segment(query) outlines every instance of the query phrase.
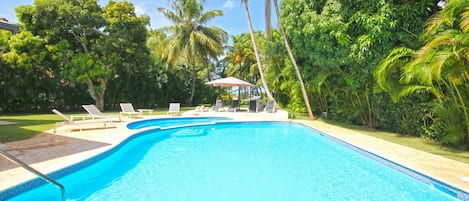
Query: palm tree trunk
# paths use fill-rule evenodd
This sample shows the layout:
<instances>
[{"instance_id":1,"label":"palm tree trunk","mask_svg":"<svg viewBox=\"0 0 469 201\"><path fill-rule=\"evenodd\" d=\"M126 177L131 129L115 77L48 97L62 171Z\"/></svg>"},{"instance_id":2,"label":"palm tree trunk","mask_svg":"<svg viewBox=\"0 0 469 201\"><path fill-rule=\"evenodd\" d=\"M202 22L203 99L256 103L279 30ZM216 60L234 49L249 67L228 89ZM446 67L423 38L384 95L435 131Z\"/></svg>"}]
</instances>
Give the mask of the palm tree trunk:
<instances>
[{"instance_id":1,"label":"palm tree trunk","mask_svg":"<svg viewBox=\"0 0 469 201\"><path fill-rule=\"evenodd\" d=\"M195 65L192 59L188 58L185 58L184 61L186 68L189 68L191 72L191 92L190 96L186 100L186 104L191 105L192 105L193 100L195 92L195 87L197 72L195 68Z\"/></svg>"},{"instance_id":2,"label":"palm tree trunk","mask_svg":"<svg viewBox=\"0 0 469 201\"><path fill-rule=\"evenodd\" d=\"M189 99L187 100L187 104L192 105L193 100L194 98L195 92L195 88L196 82L197 72L195 68L195 67L194 65L191 69L192 74L191 78L192 76L191 89L191 93Z\"/></svg>"},{"instance_id":3,"label":"palm tree trunk","mask_svg":"<svg viewBox=\"0 0 469 201\"><path fill-rule=\"evenodd\" d=\"M260 75L264 90L269 99L273 100L275 101L275 105L277 105L277 104L270 91L264 76L263 67L261 63L261 62L258 49L257 47L257 43L255 37L251 22L251 20L247 3L247 0L242 0L242 2L244 5L246 16L248 24L249 31L251 36L251 41L253 45L254 50Z\"/></svg>"},{"instance_id":4,"label":"palm tree trunk","mask_svg":"<svg viewBox=\"0 0 469 201\"><path fill-rule=\"evenodd\" d=\"M276 14L279 26L285 45L291 61L294 66L295 72L296 70L297 77L300 83L301 88L303 97L306 105L309 117L310 120L314 120L314 117L311 108L308 96L302 77L298 66L288 41L282 24L280 18L279 9L278 5L277 0L273 0Z\"/></svg>"},{"instance_id":5,"label":"palm tree trunk","mask_svg":"<svg viewBox=\"0 0 469 201\"><path fill-rule=\"evenodd\" d=\"M203 55L203 62L207 71L207 81L211 81L210 78L211 78L210 75L210 68L208 60L207 55Z\"/></svg>"},{"instance_id":6,"label":"palm tree trunk","mask_svg":"<svg viewBox=\"0 0 469 201\"><path fill-rule=\"evenodd\" d=\"M265 9L266 31L266 37L268 41L270 41L272 36L271 32L271 2L270 0L266 0L265 3Z\"/></svg>"}]
</instances>

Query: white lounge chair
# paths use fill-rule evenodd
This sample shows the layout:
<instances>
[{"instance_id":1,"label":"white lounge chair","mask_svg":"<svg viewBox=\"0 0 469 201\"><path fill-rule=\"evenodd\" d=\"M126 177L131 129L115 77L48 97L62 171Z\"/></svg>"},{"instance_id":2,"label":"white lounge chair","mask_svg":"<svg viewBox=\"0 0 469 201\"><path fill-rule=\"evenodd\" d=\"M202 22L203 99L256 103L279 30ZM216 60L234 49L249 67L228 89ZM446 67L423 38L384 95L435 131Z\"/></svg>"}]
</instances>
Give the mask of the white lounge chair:
<instances>
[{"instance_id":1,"label":"white lounge chair","mask_svg":"<svg viewBox=\"0 0 469 201\"><path fill-rule=\"evenodd\" d=\"M170 103L168 112L166 113L169 115L174 115L178 116L180 111L180 103Z\"/></svg>"},{"instance_id":2,"label":"white lounge chair","mask_svg":"<svg viewBox=\"0 0 469 201\"><path fill-rule=\"evenodd\" d=\"M118 118L120 122L121 120L120 116L116 115L108 115L104 114L94 105L82 105L83 108L89 113L88 116L88 117L92 119L99 118L111 118L112 121L112 118Z\"/></svg>"},{"instance_id":3,"label":"white lounge chair","mask_svg":"<svg viewBox=\"0 0 469 201\"><path fill-rule=\"evenodd\" d=\"M141 117L143 114L142 112L136 111L135 111L133 106L132 103L120 103L121 110L120 115L129 115L127 116L132 117L132 115L137 115L137 117Z\"/></svg>"},{"instance_id":4,"label":"white lounge chair","mask_svg":"<svg viewBox=\"0 0 469 201\"><path fill-rule=\"evenodd\" d=\"M61 122L57 122L54 128L53 132L56 133L58 127L67 125L78 126L81 132L83 128L83 125L88 124L103 124L105 128L108 128L108 124L110 124L112 123L112 119L109 117L110 118L93 119L89 120L85 120L75 121L65 115L56 109L54 109L51 111L63 118L66 121Z\"/></svg>"}]
</instances>

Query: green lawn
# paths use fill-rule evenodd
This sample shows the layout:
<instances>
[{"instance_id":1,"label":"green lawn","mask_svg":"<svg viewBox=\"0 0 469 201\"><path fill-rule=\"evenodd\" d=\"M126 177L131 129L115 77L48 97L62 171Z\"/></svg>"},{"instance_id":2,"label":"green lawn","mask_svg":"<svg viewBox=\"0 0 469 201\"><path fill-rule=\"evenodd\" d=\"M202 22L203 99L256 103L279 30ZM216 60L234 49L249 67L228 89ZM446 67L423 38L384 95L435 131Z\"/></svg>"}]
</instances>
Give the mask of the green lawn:
<instances>
[{"instance_id":1,"label":"green lawn","mask_svg":"<svg viewBox=\"0 0 469 201\"><path fill-rule=\"evenodd\" d=\"M30 138L43 131L48 130L53 128L56 122L61 121L61 117L54 114L37 114L31 115L16 115L0 116L0 121L16 122L16 124L4 125L0 126L0 143L4 143L14 141L26 139Z\"/></svg>"},{"instance_id":2,"label":"green lawn","mask_svg":"<svg viewBox=\"0 0 469 201\"><path fill-rule=\"evenodd\" d=\"M17 124L7 125L0 126L0 143L4 143L14 141L26 139L30 138L46 130L52 129L55 123L62 120L59 116L52 114L32 114L10 115L4 115L0 116L0 121L4 121L17 122ZM410 136L403 136L392 133L368 129L363 127L357 126L331 121L325 121L328 123L350 129L368 135L383 139L395 143L410 147L427 152L439 155L469 164L469 152L453 149L436 144L434 144L427 142L421 138ZM153 114L158 115L166 114L168 108L160 108L154 110ZM306 120L308 119L307 115L299 114L294 114L296 119ZM192 107L182 107L181 111L185 111L195 109ZM83 114L85 113L75 113L66 115L76 115ZM118 112L110 112L106 114L118 114ZM319 119L316 121L323 121L325 120Z\"/></svg>"},{"instance_id":3,"label":"green lawn","mask_svg":"<svg viewBox=\"0 0 469 201\"><path fill-rule=\"evenodd\" d=\"M50 114L27 114L5 115L0 115L0 121L16 122L16 124L4 125L0 126L0 143L4 143L21 140L28 139L42 132L53 128L56 122L63 121L63 119L57 115L51 112ZM159 115L167 114L168 108L156 108L152 114ZM189 110L194 109L193 107L181 107L182 112ZM83 115L86 113L64 113L68 116L73 115ZM107 114L117 114L120 112L104 112Z\"/></svg>"}]
</instances>

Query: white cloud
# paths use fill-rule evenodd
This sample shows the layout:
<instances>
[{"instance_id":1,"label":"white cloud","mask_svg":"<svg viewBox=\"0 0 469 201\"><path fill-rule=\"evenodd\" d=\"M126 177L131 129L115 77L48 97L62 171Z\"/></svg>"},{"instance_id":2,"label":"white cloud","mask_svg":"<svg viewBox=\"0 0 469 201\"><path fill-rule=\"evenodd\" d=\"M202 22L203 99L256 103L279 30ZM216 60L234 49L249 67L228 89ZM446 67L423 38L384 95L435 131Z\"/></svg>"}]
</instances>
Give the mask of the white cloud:
<instances>
[{"instance_id":1,"label":"white cloud","mask_svg":"<svg viewBox=\"0 0 469 201\"><path fill-rule=\"evenodd\" d=\"M236 3L232 0L229 0L225 1L225 2L223 6L223 8L227 8L230 9L234 8L235 4Z\"/></svg>"}]
</instances>

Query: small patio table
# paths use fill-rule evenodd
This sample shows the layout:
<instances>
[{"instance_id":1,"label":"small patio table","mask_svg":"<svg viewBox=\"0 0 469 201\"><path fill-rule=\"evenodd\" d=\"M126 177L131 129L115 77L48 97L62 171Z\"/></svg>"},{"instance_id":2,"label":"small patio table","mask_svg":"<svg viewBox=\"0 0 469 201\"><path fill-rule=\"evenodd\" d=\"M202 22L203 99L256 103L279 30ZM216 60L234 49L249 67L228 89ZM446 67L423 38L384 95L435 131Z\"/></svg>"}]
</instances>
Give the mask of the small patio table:
<instances>
[{"instance_id":1,"label":"small patio table","mask_svg":"<svg viewBox=\"0 0 469 201\"><path fill-rule=\"evenodd\" d=\"M154 110L152 109L136 109L143 114L144 112L148 112L149 115L151 115Z\"/></svg>"}]
</instances>

